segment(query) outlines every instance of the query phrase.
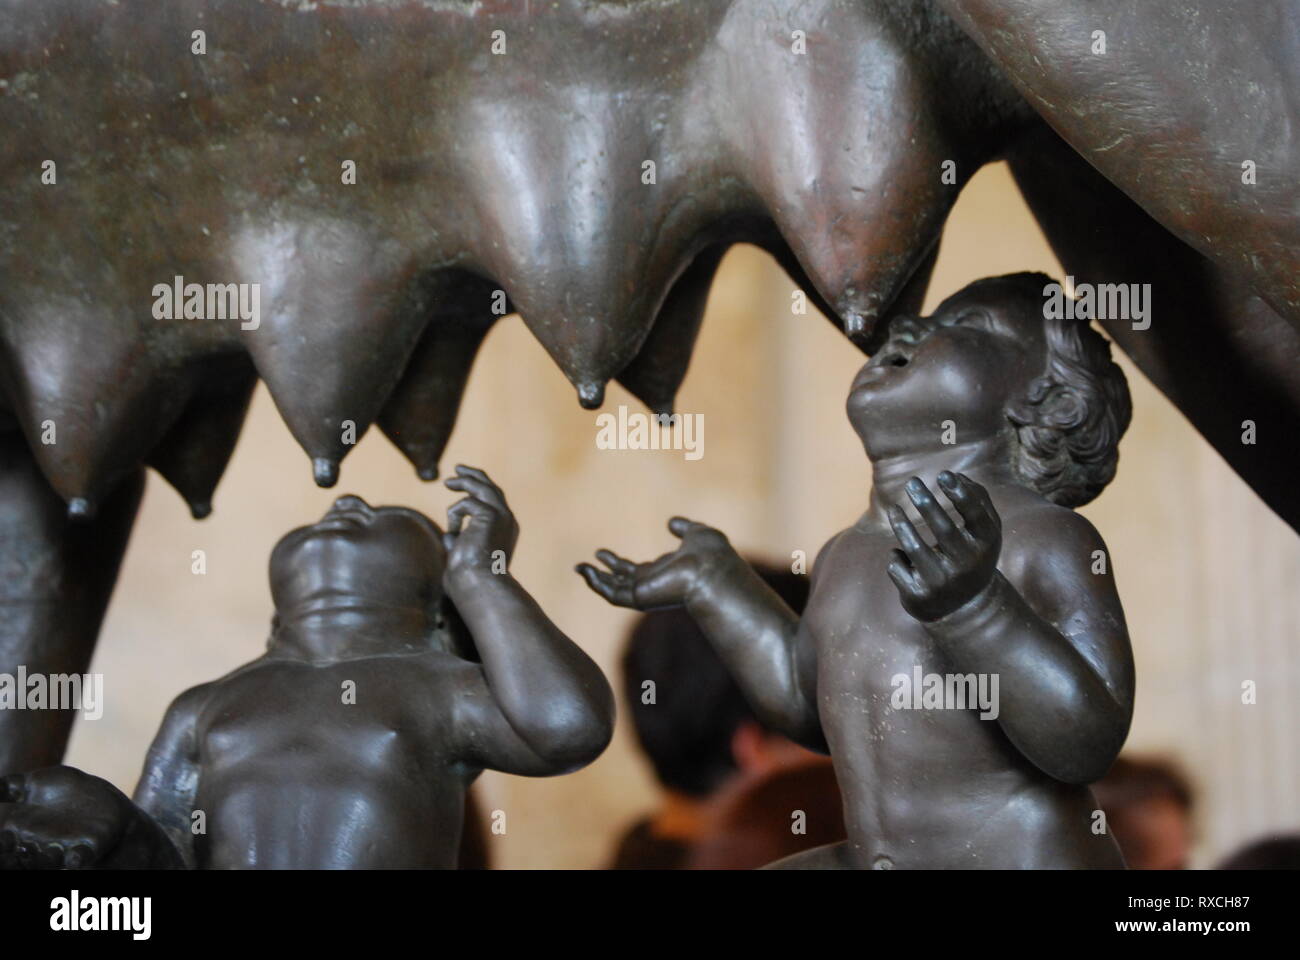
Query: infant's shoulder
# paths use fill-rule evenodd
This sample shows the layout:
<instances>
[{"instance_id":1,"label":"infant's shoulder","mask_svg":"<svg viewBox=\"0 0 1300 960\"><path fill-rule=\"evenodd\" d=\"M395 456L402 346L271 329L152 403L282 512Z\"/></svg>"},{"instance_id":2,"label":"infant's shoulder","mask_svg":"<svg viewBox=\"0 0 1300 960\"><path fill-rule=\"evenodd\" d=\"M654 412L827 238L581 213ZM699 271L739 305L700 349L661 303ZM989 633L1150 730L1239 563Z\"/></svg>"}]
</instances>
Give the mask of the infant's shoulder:
<instances>
[{"instance_id":1,"label":"infant's shoulder","mask_svg":"<svg viewBox=\"0 0 1300 960\"><path fill-rule=\"evenodd\" d=\"M1021 486L990 486L989 491L1002 523L1004 543L1012 537L1019 539L1027 538L1052 542L1088 542L1101 539L1094 526L1081 514L1074 509L1053 503L1035 491Z\"/></svg>"},{"instance_id":2,"label":"infant's shoulder","mask_svg":"<svg viewBox=\"0 0 1300 960\"><path fill-rule=\"evenodd\" d=\"M1092 564L1095 550L1105 550L1105 545L1099 533L1087 518L1070 508L1053 503L1028 488L1008 486L990 488L989 492L1000 517L1002 533L1002 565L1008 573L1020 566L1038 568L1047 563L1068 568L1086 568Z\"/></svg>"},{"instance_id":3,"label":"infant's shoulder","mask_svg":"<svg viewBox=\"0 0 1300 960\"><path fill-rule=\"evenodd\" d=\"M168 716L171 721L198 720L220 714L243 698L267 694L267 688L276 686L288 666L288 662L263 656L235 668L223 676L190 688L175 698L168 710Z\"/></svg>"},{"instance_id":4,"label":"infant's shoulder","mask_svg":"<svg viewBox=\"0 0 1300 960\"><path fill-rule=\"evenodd\" d=\"M343 678L382 677L385 683L396 685L426 683L432 674L454 672L464 660L439 651L422 651L413 653L368 655L323 661L305 660L289 656L265 655L238 667L222 677L191 689L177 699L177 704L205 705L272 693L290 694L323 686L335 689Z\"/></svg>"},{"instance_id":5,"label":"infant's shoulder","mask_svg":"<svg viewBox=\"0 0 1300 960\"><path fill-rule=\"evenodd\" d=\"M833 534L822 546L814 559L813 572L815 576L824 575L842 563L849 562L864 551L871 551L873 538L860 522Z\"/></svg>"}]
</instances>

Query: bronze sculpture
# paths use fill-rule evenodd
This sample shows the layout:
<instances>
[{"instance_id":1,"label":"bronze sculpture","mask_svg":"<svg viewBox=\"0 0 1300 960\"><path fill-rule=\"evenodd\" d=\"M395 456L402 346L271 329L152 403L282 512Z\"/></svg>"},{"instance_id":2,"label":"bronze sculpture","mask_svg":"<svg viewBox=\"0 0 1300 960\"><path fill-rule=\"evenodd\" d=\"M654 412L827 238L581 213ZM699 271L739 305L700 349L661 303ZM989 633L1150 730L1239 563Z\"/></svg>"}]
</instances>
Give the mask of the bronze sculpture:
<instances>
[{"instance_id":1,"label":"bronze sculpture","mask_svg":"<svg viewBox=\"0 0 1300 960\"><path fill-rule=\"evenodd\" d=\"M1094 498L1114 474L1118 442L1130 419L1128 388L1103 339L1080 321L1043 316L1045 276L1024 274L977 282L946 300L931 317L892 319L888 339L852 383L847 412L873 466L870 502L862 517L823 546L812 572L812 594L800 618L755 575L719 531L677 516L668 524L681 546L656 560L638 565L604 549L597 554L607 570L582 563L577 571L611 603L639 609L683 605L727 662L760 718L800 743L831 754L843 795L848 841L782 860L781 867L933 868L1119 867L1124 864L1112 837L1095 828L1097 806L1086 785L1106 772L1127 735L1133 707L1133 662L1122 611L1101 536L1071 508ZM901 507L905 493L929 531L928 543ZM956 511L955 518L932 491L937 487Z\"/></svg>"},{"instance_id":2,"label":"bronze sculpture","mask_svg":"<svg viewBox=\"0 0 1300 960\"><path fill-rule=\"evenodd\" d=\"M1058 132L1084 157L1177 237L1228 272L1246 278L1278 315L1300 330L1300 144L1283 133L1296 119L1300 63L1294 54L1298 24L1295 5L1284 0L1263 0L1249 6L1221 2L1136 5L1119 0L1102 0L1083 6L1062 0L940 0L942 5Z\"/></svg>"},{"instance_id":3,"label":"bronze sculpture","mask_svg":"<svg viewBox=\"0 0 1300 960\"><path fill-rule=\"evenodd\" d=\"M8 777L0 802L0 866L34 868L85 867L315 868L455 867L465 790L485 767L534 777L565 773L591 762L608 744L613 724L613 694L597 666L556 628L507 570L519 530L499 488L480 470L461 466L445 485L466 495L449 509L447 534L415 510L371 507L358 497L342 496L318 523L289 532L276 546L269 566L276 612L266 655L219 679L184 692L173 702L154 742L132 801L101 779L68 767L51 767Z\"/></svg>"},{"instance_id":4,"label":"bronze sculpture","mask_svg":"<svg viewBox=\"0 0 1300 960\"><path fill-rule=\"evenodd\" d=\"M1268 151L1257 131L1296 116L1284 82L1251 99L1259 83L1228 87L1239 105L1202 86L1151 99L1139 119L1107 99L1079 126L1054 109L1045 84L1086 91L1094 79L1068 45L1090 43L1092 23L1061 5L924 0L630 3L563 0L537 12L529 3L279 2L27 0L0 9L0 550L9 617L0 628L0 669L85 670L131 523L141 467L155 466L203 516L232 449L255 378L264 378L320 484L331 485L350 446L375 421L432 480L476 351L495 318L516 308L590 407L615 376L655 410L669 409L686 370L709 283L724 248L743 239L769 248L818 306L868 351L878 344L880 317L918 309L945 216L962 185L982 164L1005 154L1067 269L1086 282L1152 280L1157 318L1149 331L1109 318L1103 326L1254 489L1293 526L1300 523L1300 493L1260 448L1239 442L1245 418L1275 442L1300 433L1300 341L1293 310L1296 210L1285 187L1289 144ZM1211 172L1184 190L1164 171L1157 190L1134 182L1133 167L1204 145L1179 118L1195 112L1245 119L1224 127L1261 168L1262 190L1215 189L1209 213L1182 217ZM0 715L0 772L59 760L71 717L55 711L40 724ZM1191 4L1179 1L1143 19L1112 3L1087 10L1118 39L1167 55L1152 38ZM1251 64L1235 45L1214 46L1220 11L1180 53L1194 68ZM1256 36L1283 38L1295 15L1272 3L1230 13ZM1054 43L1053 68L1032 72L1017 54L1016 34ZM1264 71L1291 77L1295 61L1282 39L1262 44ZM1053 135L1035 111L1043 112L1109 179ZM1137 126L1168 117L1150 140Z\"/></svg>"},{"instance_id":5,"label":"bronze sculpture","mask_svg":"<svg viewBox=\"0 0 1300 960\"><path fill-rule=\"evenodd\" d=\"M524 4L187 2L90 5L60 2L8 5L0 13L0 220L0 429L24 435L7 443L14 459L33 458L45 480L19 462L25 497L50 512L63 503L108 555L122 549L130 522L91 519L145 463L154 462L202 515L232 449L254 373L264 379L320 483L331 484L352 440L377 420L426 478L434 476L468 370L485 331L498 316L516 307L591 407L615 375L656 409L667 409L684 374L712 273L725 246L743 238L773 249L817 301L863 338L890 302L916 303L943 218L961 183L1030 112L947 19L825 0L779 30L746 4L562 3L533 18ZM8 557L40 549L53 562L14 596L40 622L5 625L3 663L46 669L49 649L85 668L112 577L102 575L72 616L71 525L47 525L0 544ZM834 47L832 84L797 50L797 30ZM18 751L0 716L0 771L30 767L35 747ZM58 760L68 724L52 722L40 759ZM939 92L957 69L968 105L955 111ZM824 133L791 137L769 121L773 104L784 104L784 121ZM216 301L184 316L189 284ZM911 104L901 131L890 91L902 88ZM552 85L532 81L567 62L574 74ZM240 316L257 283L259 317ZM957 164L954 184L939 175L946 159ZM45 58L43 50L95 52ZM573 60L576 46L597 54Z\"/></svg>"}]
</instances>

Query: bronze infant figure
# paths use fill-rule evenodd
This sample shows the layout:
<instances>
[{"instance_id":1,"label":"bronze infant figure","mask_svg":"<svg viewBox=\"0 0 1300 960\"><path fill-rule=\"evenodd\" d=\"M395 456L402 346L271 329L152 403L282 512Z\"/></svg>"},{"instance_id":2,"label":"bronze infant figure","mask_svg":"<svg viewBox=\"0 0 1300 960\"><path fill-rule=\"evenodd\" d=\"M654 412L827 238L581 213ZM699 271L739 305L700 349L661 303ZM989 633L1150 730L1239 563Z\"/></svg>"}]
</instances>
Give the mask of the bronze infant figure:
<instances>
[{"instance_id":1,"label":"bronze infant figure","mask_svg":"<svg viewBox=\"0 0 1300 960\"><path fill-rule=\"evenodd\" d=\"M591 588L613 603L638 609L683 605L711 640L766 724L832 756L843 795L848 841L781 860L781 867L966 868L1123 867L1119 849L1103 828L1087 784L1104 774L1126 738L1132 714L1134 677L1131 648L1105 545L1090 523L1070 509L1095 497L1116 472L1117 445L1132 412L1127 386L1105 340L1085 323L1053 314L1044 297L1051 279L1034 273L980 280L946 300L931 317L892 319L886 342L854 379L846 409L873 466L867 512L823 547L813 568L810 599L802 618L795 615L735 552L722 532L677 516L668 524L681 546L656 560L638 565L603 549L596 554L609 570L578 566ZM934 541L928 543L900 503L905 492ZM935 484L955 509L959 522L931 491Z\"/></svg>"},{"instance_id":2,"label":"bronze infant figure","mask_svg":"<svg viewBox=\"0 0 1300 960\"><path fill-rule=\"evenodd\" d=\"M414 509L370 506L356 496L341 496L319 522L289 532L274 548L269 572L276 611L267 653L218 680L193 688L175 699L149 752L133 802L105 781L69 767L51 767L6 778L0 798L0 867L447 868L455 866L466 788L485 767L533 777L561 774L588 764L605 749L613 728L613 693L599 668L555 626L507 570L519 529L501 491L482 471L461 465L445 485L467 495L449 509L447 534Z\"/></svg>"}]
</instances>

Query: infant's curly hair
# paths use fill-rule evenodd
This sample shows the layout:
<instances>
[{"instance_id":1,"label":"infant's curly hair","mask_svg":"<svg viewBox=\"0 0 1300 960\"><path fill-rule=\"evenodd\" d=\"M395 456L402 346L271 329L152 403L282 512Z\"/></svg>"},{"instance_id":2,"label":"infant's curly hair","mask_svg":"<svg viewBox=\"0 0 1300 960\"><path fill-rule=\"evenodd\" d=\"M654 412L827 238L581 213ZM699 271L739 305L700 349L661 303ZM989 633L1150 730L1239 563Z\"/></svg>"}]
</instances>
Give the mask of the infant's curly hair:
<instances>
[{"instance_id":1,"label":"infant's curly hair","mask_svg":"<svg viewBox=\"0 0 1300 960\"><path fill-rule=\"evenodd\" d=\"M1031 383L1026 395L1008 406L1007 416L1016 433L1015 468L1028 484L1053 503L1069 507L1078 507L1094 499L1116 474L1119 441L1131 421L1131 397L1124 374L1111 358L1110 343L1084 320L1047 316L1045 288L1054 282L1042 273L1020 273L977 282L994 283L1018 295L1024 306L1043 318L1047 358L1044 372Z\"/></svg>"},{"instance_id":2,"label":"infant's curly hair","mask_svg":"<svg viewBox=\"0 0 1300 960\"><path fill-rule=\"evenodd\" d=\"M1091 327L1087 320L1048 317L1046 288L1055 282L1043 273L1025 272L977 280L961 292L993 287L999 299L1042 319L1046 344L1045 371L1031 383L1026 395L1010 403L1006 414L1015 436L1014 466L1024 482L1053 503L1077 508L1095 498L1115 475L1118 457L1118 443L1131 421L1131 398L1124 374L1111 358L1109 341Z\"/></svg>"}]
</instances>

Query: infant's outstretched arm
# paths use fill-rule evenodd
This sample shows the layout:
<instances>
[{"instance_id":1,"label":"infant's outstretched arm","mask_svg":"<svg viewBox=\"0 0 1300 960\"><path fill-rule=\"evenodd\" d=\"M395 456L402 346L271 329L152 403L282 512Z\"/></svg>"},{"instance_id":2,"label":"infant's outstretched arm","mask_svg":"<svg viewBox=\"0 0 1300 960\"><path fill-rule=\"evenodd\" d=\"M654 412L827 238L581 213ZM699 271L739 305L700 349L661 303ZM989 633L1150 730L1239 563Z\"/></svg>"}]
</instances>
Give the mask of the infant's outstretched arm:
<instances>
[{"instance_id":1,"label":"infant's outstretched arm","mask_svg":"<svg viewBox=\"0 0 1300 960\"><path fill-rule=\"evenodd\" d=\"M527 775L544 776L569 772L593 761L606 748L613 731L614 703L610 686L596 664L555 626L506 568L517 537L517 526L501 492L482 471L460 466L446 485L467 495L448 510L448 565L443 584L474 639L483 665L466 672L466 682L456 693L456 726L471 764Z\"/></svg>"},{"instance_id":2,"label":"infant's outstretched arm","mask_svg":"<svg viewBox=\"0 0 1300 960\"><path fill-rule=\"evenodd\" d=\"M814 648L802 631L800 619L735 550L721 531L677 516L669 522L669 530L683 541L678 549L649 563L636 564L604 549L596 553L608 571L582 563L577 569L592 589L613 604L639 610L684 606L717 651L763 723L811 749L827 752L816 706L815 690L808 689L804 678L816 675L804 658L812 657Z\"/></svg>"},{"instance_id":3,"label":"infant's outstretched arm","mask_svg":"<svg viewBox=\"0 0 1300 960\"><path fill-rule=\"evenodd\" d=\"M170 706L147 754L145 765L133 796L134 803L160 826L179 850L188 866L196 866L192 815L195 810L199 780L197 733L197 717L213 685L204 683L181 694Z\"/></svg>"},{"instance_id":4,"label":"infant's outstretched arm","mask_svg":"<svg viewBox=\"0 0 1300 960\"><path fill-rule=\"evenodd\" d=\"M1001 522L986 490L969 478L944 472L938 483L962 517L966 528L958 527L919 478L909 482L908 494L938 542L927 546L899 506L890 509L890 519L901 546L888 568L905 607L942 646L955 672L997 674L999 681L998 723L1016 747L1046 774L1069 783L1090 783L1100 778L1115 759L1127 735L1133 707L1133 662L1125 622L1102 539L1084 518L1066 509L1052 509L1017 519L1018 539L1031 547L1009 563L1019 589L997 570L1001 547Z\"/></svg>"}]
</instances>

